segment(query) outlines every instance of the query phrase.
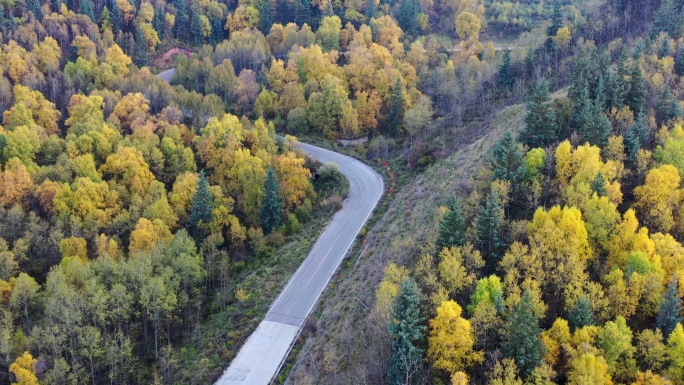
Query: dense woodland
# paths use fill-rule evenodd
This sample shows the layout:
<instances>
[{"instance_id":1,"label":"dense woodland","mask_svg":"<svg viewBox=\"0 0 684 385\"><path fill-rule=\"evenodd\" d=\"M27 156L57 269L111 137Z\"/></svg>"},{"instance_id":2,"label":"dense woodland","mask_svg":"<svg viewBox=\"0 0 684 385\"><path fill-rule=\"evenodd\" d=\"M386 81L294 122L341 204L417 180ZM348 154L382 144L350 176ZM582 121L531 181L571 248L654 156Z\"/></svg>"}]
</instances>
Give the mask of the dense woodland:
<instances>
[{"instance_id":1,"label":"dense woodland","mask_svg":"<svg viewBox=\"0 0 684 385\"><path fill-rule=\"evenodd\" d=\"M246 0L242 1L4 0L0 4L0 113L0 384L210 383L234 356L246 334L224 329L219 340L206 340L202 327L218 313L246 323L260 316L249 299L260 294L241 282L249 271L278 258L275 252L313 216L325 215L341 203L339 172L307 161L293 136L276 137L276 132L326 139L369 137L371 141L356 151L371 160L390 159L407 179L450 153L465 137L453 137L451 127L475 127L497 108L525 101L527 109L523 131L506 133L484 157L480 171L441 208L439 227L408 266L388 265L368 321L380 326L368 345L368 362L348 362L327 354L320 365L301 365L291 380L296 383L684 384L684 335L681 298L684 293L684 111L680 102L684 74L683 3L679 1L518 2L479 0ZM152 74L166 65L177 69L171 85ZM351 366L362 373L350 378L336 375ZM182 53L169 63L163 54L173 47Z\"/></svg>"}]
</instances>

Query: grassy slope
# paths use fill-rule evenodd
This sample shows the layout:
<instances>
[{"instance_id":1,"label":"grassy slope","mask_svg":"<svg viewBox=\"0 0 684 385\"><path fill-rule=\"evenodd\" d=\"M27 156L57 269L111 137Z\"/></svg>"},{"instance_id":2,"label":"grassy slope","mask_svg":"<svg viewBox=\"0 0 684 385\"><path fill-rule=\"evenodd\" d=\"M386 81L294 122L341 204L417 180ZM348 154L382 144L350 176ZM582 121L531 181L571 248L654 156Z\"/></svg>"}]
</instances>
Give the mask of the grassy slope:
<instances>
[{"instance_id":1,"label":"grassy slope","mask_svg":"<svg viewBox=\"0 0 684 385\"><path fill-rule=\"evenodd\" d=\"M452 155L436 163L397 192L386 211L369 232L363 246L359 248L361 253L353 267L346 268L331 285L332 289L326 292L316 314L319 318L317 324L306 333L308 338L298 358L293 374L288 381L297 384L309 382L331 384L363 384L363 377L368 384L382 383L381 373L386 371L378 362L378 356L387 355L387 347L382 335L388 326L378 324L372 319L370 310L373 306L375 291L382 277L384 268L389 261L410 267L421 254L421 248L430 238L435 236L438 206L444 204L451 195L462 190L468 180L485 161L490 148L507 128L516 132L522 127L525 111L524 105L514 105L503 109L476 125L452 130L456 145Z\"/></svg>"}]
</instances>

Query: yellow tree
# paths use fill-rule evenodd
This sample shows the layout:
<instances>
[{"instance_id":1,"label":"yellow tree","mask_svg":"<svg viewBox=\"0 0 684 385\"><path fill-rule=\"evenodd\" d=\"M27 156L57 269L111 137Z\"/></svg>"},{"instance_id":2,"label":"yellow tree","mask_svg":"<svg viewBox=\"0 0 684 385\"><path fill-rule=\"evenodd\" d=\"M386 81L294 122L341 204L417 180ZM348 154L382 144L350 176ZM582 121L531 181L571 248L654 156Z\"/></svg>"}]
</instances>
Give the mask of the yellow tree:
<instances>
[{"instance_id":1,"label":"yellow tree","mask_svg":"<svg viewBox=\"0 0 684 385\"><path fill-rule=\"evenodd\" d=\"M288 210L291 210L300 204L312 188L310 181L311 174L309 169L304 167L305 159L297 156L293 151L287 153L279 156L276 166L281 192L284 198L285 205Z\"/></svg>"},{"instance_id":2,"label":"yellow tree","mask_svg":"<svg viewBox=\"0 0 684 385\"><path fill-rule=\"evenodd\" d=\"M0 206L10 206L14 204L19 203L28 195L33 185L32 179L28 171L22 162L17 158L11 158L5 166L5 171L0 173Z\"/></svg>"},{"instance_id":3,"label":"yellow tree","mask_svg":"<svg viewBox=\"0 0 684 385\"><path fill-rule=\"evenodd\" d=\"M572 360L571 367L568 377L568 384L575 385L612 385L613 383L611 377L608 373L608 366L603 357L588 353L586 353Z\"/></svg>"},{"instance_id":4,"label":"yellow tree","mask_svg":"<svg viewBox=\"0 0 684 385\"><path fill-rule=\"evenodd\" d=\"M29 352L25 351L22 355L17 358L9 367L9 371L13 374L16 381L11 384L13 385L38 385L39 383L34 366L38 360L35 360Z\"/></svg>"},{"instance_id":5,"label":"yellow tree","mask_svg":"<svg viewBox=\"0 0 684 385\"><path fill-rule=\"evenodd\" d=\"M155 246L157 242L169 240L173 237L165 223L158 219L151 221L145 218L140 218L135 228L131 233L130 238L129 250L131 253L139 251L145 251L150 250Z\"/></svg>"},{"instance_id":6,"label":"yellow tree","mask_svg":"<svg viewBox=\"0 0 684 385\"><path fill-rule=\"evenodd\" d=\"M131 147L120 147L117 152L107 157L105 164L99 169L104 175L109 176L114 180L126 187L133 194L137 194L142 197L145 197L150 186L150 184L155 178L150 169L141 152L137 148Z\"/></svg>"},{"instance_id":7,"label":"yellow tree","mask_svg":"<svg viewBox=\"0 0 684 385\"><path fill-rule=\"evenodd\" d=\"M634 193L637 199L634 205L642 220L654 231L669 232L675 224L674 211L682 199L682 193L679 187L681 180L680 176L676 168L671 165L663 165L663 166L650 170L646 177L645 184L634 189Z\"/></svg>"},{"instance_id":8,"label":"yellow tree","mask_svg":"<svg viewBox=\"0 0 684 385\"><path fill-rule=\"evenodd\" d=\"M462 309L456 302L449 300L444 302L437 309L437 315L430 322L430 331L428 339L428 356L433 362L433 367L439 369L445 370L451 374L461 371L473 364L482 360L483 356L482 351L473 351L474 341L471 332L471 326L469 321L461 317Z\"/></svg>"}]
</instances>

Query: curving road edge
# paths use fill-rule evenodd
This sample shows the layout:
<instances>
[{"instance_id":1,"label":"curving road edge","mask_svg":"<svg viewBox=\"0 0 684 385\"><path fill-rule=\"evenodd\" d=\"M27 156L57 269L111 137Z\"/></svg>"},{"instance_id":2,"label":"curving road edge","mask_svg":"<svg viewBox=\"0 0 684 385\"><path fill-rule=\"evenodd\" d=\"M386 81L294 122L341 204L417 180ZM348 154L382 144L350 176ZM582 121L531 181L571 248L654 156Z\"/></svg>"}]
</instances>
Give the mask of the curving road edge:
<instances>
[{"instance_id":1,"label":"curving road edge","mask_svg":"<svg viewBox=\"0 0 684 385\"><path fill-rule=\"evenodd\" d=\"M384 191L383 179L377 172L367 165L351 157L301 142L301 147L307 155L324 164L334 163L350 183L349 195L345 200L342 207L328 224L305 259L273 303L262 321L241 348L237 355L215 385L268 385L278 372L288 355L302 329L306 318L312 310L359 233L374 210ZM156 75L169 83L176 70L172 69Z\"/></svg>"}]
</instances>

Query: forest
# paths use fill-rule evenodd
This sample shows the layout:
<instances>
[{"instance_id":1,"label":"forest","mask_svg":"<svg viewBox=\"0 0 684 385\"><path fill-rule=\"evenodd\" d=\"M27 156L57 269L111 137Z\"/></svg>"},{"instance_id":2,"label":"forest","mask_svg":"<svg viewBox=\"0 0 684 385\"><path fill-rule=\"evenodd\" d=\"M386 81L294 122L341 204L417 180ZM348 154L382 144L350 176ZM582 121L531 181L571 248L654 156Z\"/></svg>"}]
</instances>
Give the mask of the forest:
<instances>
[{"instance_id":1,"label":"forest","mask_svg":"<svg viewBox=\"0 0 684 385\"><path fill-rule=\"evenodd\" d=\"M0 0L0 384L206 384L216 380L264 313L270 297L296 266L289 255L305 253L292 243L310 242L345 197L345 180L335 168L308 161L295 136L334 146L335 139L370 138L352 152L392 178L384 206L394 202L395 192L446 161L453 153L494 129L505 131L477 159L479 169L433 204L436 222L419 223L430 235L402 251L404 263L383 264L384 275L371 286L370 310L352 331L367 343L358 352L320 351L287 368L278 381L297 384L684 384L684 337L682 303L684 289L684 107L679 100L684 90L684 3L679 0L647 1L353 0ZM524 103L522 128L487 126L496 111ZM176 75L170 85L154 74L173 66ZM382 229L370 230L367 239L382 235Z\"/></svg>"}]
</instances>

